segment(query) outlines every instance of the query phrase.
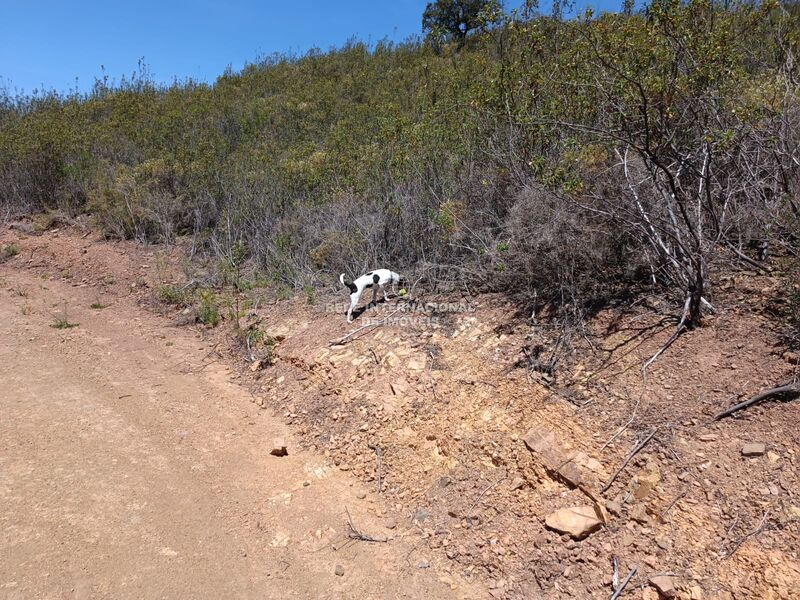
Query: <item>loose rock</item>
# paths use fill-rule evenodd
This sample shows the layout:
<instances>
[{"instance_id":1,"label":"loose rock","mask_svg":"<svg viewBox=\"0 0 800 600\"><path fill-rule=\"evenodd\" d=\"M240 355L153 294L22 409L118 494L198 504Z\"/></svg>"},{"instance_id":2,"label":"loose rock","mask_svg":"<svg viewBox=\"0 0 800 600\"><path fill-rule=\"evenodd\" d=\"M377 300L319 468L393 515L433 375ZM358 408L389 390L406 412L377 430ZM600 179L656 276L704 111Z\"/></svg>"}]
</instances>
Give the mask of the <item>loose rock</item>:
<instances>
[{"instance_id":1,"label":"loose rock","mask_svg":"<svg viewBox=\"0 0 800 600\"><path fill-rule=\"evenodd\" d=\"M562 509L548 515L545 519L545 524L550 528L562 533L566 533L577 539L581 539L593 532L598 530L602 526L602 522L597 516L594 507L590 506L578 506L576 507Z\"/></svg>"},{"instance_id":2,"label":"loose rock","mask_svg":"<svg viewBox=\"0 0 800 600\"><path fill-rule=\"evenodd\" d=\"M334 572L336 576L343 576L345 572L343 565L337 564Z\"/></svg>"},{"instance_id":3,"label":"loose rock","mask_svg":"<svg viewBox=\"0 0 800 600\"><path fill-rule=\"evenodd\" d=\"M653 463L649 463L645 468L636 475L635 482L633 488L633 496L638 500L644 499L654 490L661 480L661 475L658 466Z\"/></svg>"},{"instance_id":4,"label":"loose rock","mask_svg":"<svg viewBox=\"0 0 800 600\"><path fill-rule=\"evenodd\" d=\"M673 598L677 592L674 578L672 576L660 575L650 578L649 582L659 593L661 595L666 598Z\"/></svg>"},{"instance_id":5,"label":"loose rock","mask_svg":"<svg viewBox=\"0 0 800 600\"><path fill-rule=\"evenodd\" d=\"M525 483L524 479L517 477L512 480L511 485L511 491L515 491L523 487Z\"/></svg>"},{"instance_id":6,"label":"loose rock","mask_svg":"<svg viewBox=\"0 0 800 600\"><path fill-rule=\"evenodd\" d=\"M766 447L764 443L748 443L743 446L741 452L743 456L749 457L753 457L762 456L766 451Z\"/></svg>"}]
</instances>

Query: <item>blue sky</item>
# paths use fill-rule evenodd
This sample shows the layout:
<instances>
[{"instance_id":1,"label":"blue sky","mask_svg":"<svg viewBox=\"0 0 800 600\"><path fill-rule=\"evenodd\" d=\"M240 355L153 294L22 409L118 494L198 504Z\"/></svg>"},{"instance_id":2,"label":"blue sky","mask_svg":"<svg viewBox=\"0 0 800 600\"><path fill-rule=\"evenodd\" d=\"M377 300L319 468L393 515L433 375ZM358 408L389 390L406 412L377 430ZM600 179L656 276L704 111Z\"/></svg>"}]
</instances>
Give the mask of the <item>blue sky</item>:
<instances>
[{"instance_id":1,"label":"blue sky","mask_svg":"<svg viewBox=\"0 0 800 600\"><path fill-rule=\"evenodd\" d=\"M86 92L101 73L101 64L112 81L133 72L142 58L156 81L169 83L173 78L212 81L230 65L235 71L263 56L278 52L303 53L314 46L324 50L342 44L352 37L371 42L386 38L399 41L418 33L426 0L269 1L237 0L140 0L134 1L0 0L0 89L29 93L36 89L66 91L76 88ZM591 3L596 7L616 10L621 1L597 0Z\"/></svg>"}]
</instances>

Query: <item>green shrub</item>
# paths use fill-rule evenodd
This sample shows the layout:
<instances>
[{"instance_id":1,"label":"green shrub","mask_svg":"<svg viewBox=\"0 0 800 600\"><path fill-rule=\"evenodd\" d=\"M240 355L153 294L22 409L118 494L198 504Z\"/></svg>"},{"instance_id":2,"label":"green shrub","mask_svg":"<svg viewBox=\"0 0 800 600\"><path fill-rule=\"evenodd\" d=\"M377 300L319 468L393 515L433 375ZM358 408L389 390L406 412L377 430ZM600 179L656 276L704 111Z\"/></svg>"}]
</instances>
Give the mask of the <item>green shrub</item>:
<instances>
[{"instance_id":1,"label":"green shrub","mask_svg":"<svg viewBox=\"0 0 800 600\"><path fill-rule=\"evenodd\" d=\"M212 327L216 327L220 321L220 313L216 296L212 290L204 290L200 292L200 302L197 314L198 319L207 326Z\"/></svg>"},{"instance_id":2,"label":"green shrub","mask_svg":"<svg viewBox=\"0 0 800 600\"><path fill-rule=\"evenodd\" d=\"M0 250L0 263L4 262L15 256L19 253L19 248L14 244L9 244L3 246Z\"/></svg>"},{"instance_id":3,"label":"green shrub","mask_svg":"<svg viewBox=\"0 0 800 600\"><path fill-rule=\"evenodd\" d=\"M165 303L177 306L182 306L188 304L188 293L178 286L165 284L158 287L158 296Z\"/></svg>"}]
</instances>

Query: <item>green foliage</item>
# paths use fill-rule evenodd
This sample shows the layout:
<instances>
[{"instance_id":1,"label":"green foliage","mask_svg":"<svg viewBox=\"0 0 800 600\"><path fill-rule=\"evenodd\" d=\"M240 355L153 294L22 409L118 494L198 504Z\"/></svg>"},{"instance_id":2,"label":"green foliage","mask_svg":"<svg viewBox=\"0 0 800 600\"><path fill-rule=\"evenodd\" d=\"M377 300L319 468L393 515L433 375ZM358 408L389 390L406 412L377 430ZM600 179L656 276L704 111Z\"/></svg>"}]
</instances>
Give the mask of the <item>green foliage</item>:
<instances>
[{"instance_id":1,"label":"green foliage","mask_svg":"<svg viewBox=\"0 0 800 600\"><path fill-rule=\"evenodd\" d=\"M457 41L461 46L470 32L477 29L485 28L491 24L499 21L502 14L502 6L498 0L435 0L427 4L422 19L422 30L428 34L429 38L437 41Z\"/></svg>"},{"instance_id":2,"label":"green foliage","mask_svg":"<svg viewBox=\"0 0 800 600\"><path fill-rule=\"evenodd\" d=\"M67 311L67 304L68 303L64 302L62 314L54 317L54 321L51 325L51 327L61 330L66 329L77 327L78 325L77 323L73 323L69 321Z\"/></svg>"},{"instance_id":3,"label":"green foliage","mask_svg":"<svg viewBox=\"0 0 800 600\"><path fill-rule=\"evenodd\" d=\"M199 305L197 312L197 316L200 322L210 327L215 327L219 324L220 320L219 304L216 296L212 290L204 290L200 292Z\"/></svg>"},{"instance_id":4,"label":"green foliage","mask_svg":"<svg viewBox=\"0 0 800 600\"><path fill-rule=\"evenodd\" d=\"M0 250L0 263L1 263L15 256L19 253L19 248L14 244L8 244L1 247Z\"/></svg>"},{"instance_id":5,"label":"green foliage","mask_svg":"<svg viewBox=\"0 0 800 600\"><path fill-rule=\"evenodd\" d=\"M466 279L533 298L589 304L647 280L665 284L671 260L654 256L620 159L628 151L630 179L650 186L637 191L643 209L662 227L670 223L660 187L672 180L685 192L671 210L697 206L704 156L712 156L712 199L687 220L706 229L705 239L676 253L703 262L709 250L727 235L746 248L750 241L786 235L791 208L777 201L798 196L798 65L789 58L800 54L800 13L791 6L765 3L656 0L634 14L587 14L570 21L534 15L531 1L519 13L501 16L498 2L443 0L429 3L424 20L429 34L458 42L436 46L414 39L401 44L352 42L329 52L314 50L301 57L272 57L222 75L211 85L188 81L156 86L145 68L114 86L102 79L89 94L0 97L0 218L40 212L43 227L86 211L109 237L169 243L188 235L193 255L213 256L215 285L232 286L238 294L267 280L284 297L309 284L361 269L366 256L405 270L420 262ZM161 286L159 296L170 304L189 306L194 298L171 286ZM217 302L207 301L209 322L219 320ZM647 170L652 163L670 167L655 178ZM746 171L763 179L757 186L742 179Z\"/></svg>"},{"instance_id":6,"label":"green foliage","mask_svg":"<svg viewBox=\"0 0 800 600\"><path fill-rule=\"evenodd\" d=\"M165 303L177 306L184 306L188 304L189 296L186 291L181 288L174 285L160 285L158 288L158 296Z\"/></svg>"}]
</instances>

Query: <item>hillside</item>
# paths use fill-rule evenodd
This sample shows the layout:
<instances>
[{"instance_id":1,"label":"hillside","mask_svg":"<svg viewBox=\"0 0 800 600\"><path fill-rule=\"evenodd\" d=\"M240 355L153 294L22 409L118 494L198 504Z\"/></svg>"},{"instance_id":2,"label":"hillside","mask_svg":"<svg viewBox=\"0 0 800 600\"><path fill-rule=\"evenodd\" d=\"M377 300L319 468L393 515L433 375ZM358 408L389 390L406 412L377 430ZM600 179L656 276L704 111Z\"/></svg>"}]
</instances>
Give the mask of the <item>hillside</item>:
<instances>
[{"instance_id":1,"label":"hillside","mask_svg":"<svg viewBox=\"0 0 800 600\"><path fill-rule=\"evenodd\" d=\"M36 457L36 427L55 431L42 460L49 470L62 444L82 462L110 447L101 433L111 431L115 461L151 452L130 437L132 430L171 446L173 417L200 434L194 453L231 450L229 463L216 463L213 481L179 467L193 460L172 448L160 453L212 529L209 549L229 546L223 517L235 515L246 561L236 568L238 590L282 592L281 581L304 578L302 559L308 554L308 586L285 588L302 597L323 594L338 556L351 561L334 572L335 593L348 597L471 597L518 598L676 597L684 600L800 597L799 401L800 301L800 14L797 2L655 0L621 13L541 16L532 7L497 15L468 34L369 44L354 40L340 48L264 58L206 84L188 80L156 85L145 66L123 81L98 80L90 93L0 94L0 285L5 301L5 377L15 382L14 423L1 431L6 448L23 428L28 444L14 455L19 475ZM408 294L363 310L347 325L340 273L351 279L378 267L402 273ZM48 423L47 395L58 379L34 359L41 334L44 349L61 348L58 363L74 391ZM73 513L41 511L48 488L40 479L30 483L35 503L11 494L16 478L4 489L31 520L55 518L51 536ZM129 409L95 397L114 384L115 373L150 402ZM133 349L136 360L122 366L96 349L112 342ZM8 582L36 580L37 566L0 564ZM122 553L142 550L126 523L127 545L105 564L114 573ZM272 457L273 434L288 436L290 457ZM166 501L154 527L175 532ZM155 380L175 379L163 405ZM72 532L64 547L83 552L81 533ZM95 486L113 470L106 463L90 474ZM60 555L32 542L29 557ZM241 413L249 427L221 431ZM753 398L759 401L724 416L725 408ZM92 371L94 386L82 387L80 373ZM403 584L388 588L380 578L400 577ZM95 523L92 544L109 532ZM214 397L220 379L235 386ZM208 583L236 596L218 577ZM155 345L136 339L139 327ZM279 536L285 518L294 532ZM180 522L193 533L200 522Z\"/></svg>"},{"instance_id":2,"label":"hillside","mask_svg":"<svg viewBox=\"0 0 800 600\"><path fill-rule=\"evenodd\" d=\"M793 598L800 584L800 564L796 552L800 535L797 402L766 402L715 423L712 416L736 401L797 375L797 355L779 347L780 325L769 308L783 297L782 278L742 272L725 276L719 315L699 329L682 337L651 366L644 386L638 368L673 331L653 305L603 311L590 321L575 354L558 368L556 381L526 369L520 349L547 337L546 329L496 295L427 297L428 312L406 310L401 320L363 329L345 324L342 294L277 301L255 290L261 305L240 320L242 331L260 331L274 343L256 364L228 318L218 328L196 328L205 352L193 359L193 373L228 365L230 378L249 389L254 410L280 416L297 437L296 447L320 457L326 467L354 479L369 501L367 511L392 527L387 530L409 547L408 570L429 563L454 582L482 584L493 597L596 598L610 594L615 558L620 580L635 566L637 570L625 595L657 598L651 579L668 573L678 598ZM49 286L71 285L86 300L96 298L111 305L103 311L112 316L126 296L162 312L163 304L154 301L167 276L180 277L177 253L167 255L131 246L101 242L69 229L36 237L7 231L2 243L14 243L21 251L3 265L5 292L25 315L25 297L12 298L15 278L25 273ZM563 508L592 505L595 497L608 524L578 541L547 526L549 515ZM398 299L361 315L361 319L397 316ZM606 492L601 490L639 441L647 443L623 469ZM272 438L250 439L254 456L265 456ZM180 330L155 327L153 334L170 344ZM69 304L70 319L81 323L87 308ZM271 482L253 482L261 496L272 496ZM367 544L360 554L382 556L387 549ZM167 317L186 324L183 309L167 309ZM340 344L330 344L352 331L358 332ZM201 402L192 410L208 411Z\"/></svg>"}]
</instances>

